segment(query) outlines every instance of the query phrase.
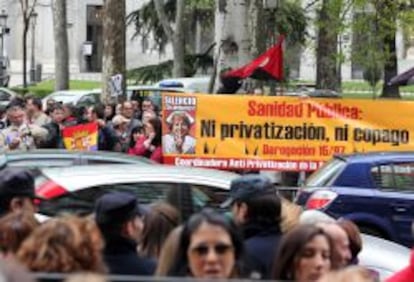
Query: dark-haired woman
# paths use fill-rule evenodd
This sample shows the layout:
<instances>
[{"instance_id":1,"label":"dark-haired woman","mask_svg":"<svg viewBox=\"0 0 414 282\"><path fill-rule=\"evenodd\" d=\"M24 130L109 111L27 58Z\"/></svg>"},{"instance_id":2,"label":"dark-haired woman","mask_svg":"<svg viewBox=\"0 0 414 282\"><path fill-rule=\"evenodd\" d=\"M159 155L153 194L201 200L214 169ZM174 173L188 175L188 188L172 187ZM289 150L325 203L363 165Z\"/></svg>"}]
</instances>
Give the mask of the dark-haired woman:
<instances>
[{"instance_id":1,"label":"dark-haired woman","mask_svg":"<svg viewBox=\"0 0 414 282\"><path fill-rule=\"evenodd\" d=\"M243 241L236 227L233 222L214 212L210 211L204 211L200 213L193 215L184 226L179 242L179 248L175 263L170 272L170 276L187 276L204 279L220 279L239 278L241 275L240 263L243 255Z\"/></svg>"},{"instance_id":2,"label":"dark-haired woman","mask_svg":"<svg viewBox=\"0 0 414 282\"><path fill-rule=\"evenodd\" d=\"M134 150L136 144L138 140L144 136L144 131L143 126L136 126L131 130L131 134L129 138L128 150L127 153L133 155L135 151Z\"/></svg>"},{"instance_id":3,"label":"dark-haired woman","mask_svg":"<svg viewBox=\"0 0 414 282\"><path fill-rule=\"evenodd\" d=\"M309 282L318 281L320 277L331 270L332 262L332 242L330 237L320 228L313 225L299 225L286 234L282 240L277 254L274 263L272 279L277 280L286 280L298 282Z\"/></svg>"},{"instance_id":4,"label":"dark-haired woman","mask_svg":"<svg viewBox=\"0 0 414 282\"><path fill-rule=\"evenodd\" d=\"M106 123L111 123L113 118L115 115L115 105L113 104L107 104L105 105L104 114L104 119Z\"/></svg>"},{"instance_id":5,"label":"dark-haired woman","mask_svg":"<svg viewBox=\"0 0 414 282\"><path fill-rule=\"evenodd\" d=\"M162 155L162 149L161 142L162 138L161 133L161 123L160 118L157 117L149 119L148 122L144 123L144 135L138 139L134 148L129 151L130 154L146 157L156 162L161 163L163 158Z\"/></svg>"}]
</instances>

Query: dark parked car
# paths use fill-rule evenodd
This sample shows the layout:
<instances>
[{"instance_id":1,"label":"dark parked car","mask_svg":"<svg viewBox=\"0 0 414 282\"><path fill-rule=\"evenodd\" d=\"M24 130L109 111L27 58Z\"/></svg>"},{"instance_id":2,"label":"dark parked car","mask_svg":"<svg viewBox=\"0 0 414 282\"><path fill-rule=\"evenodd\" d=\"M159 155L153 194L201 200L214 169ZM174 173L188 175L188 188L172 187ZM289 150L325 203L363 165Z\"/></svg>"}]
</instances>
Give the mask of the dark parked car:
<instances>
[{"instance_id":1,"label":"dark parked car","mask_svg":"<svg viewBox=\"0 0 414 282\"><path fill-rule=\"evenodd\" d=\"M71 166L78 165L103 164L140 164L149 165L154 164L154 162L144 157L131 156L126 154L100 151L93 152L60 150L50 149L39 149L41 150L25 151L27 152L19 151L11 151L6 153L0 154L0 168L3 168L7 166L32 168L53 167Z\"/></svg>"},{"instance_id":2,"label":"dark parked car","mask_svg":"<svg viewBox=\"0 0 414 282\"><path fill-rule=\"evenodd\" d=\"M319 209L336 218L343 217L350 219L357 223L363 232L385 238L410 247L414 244L411 231L411 227L414 217L414 152L377 152L370 153L336 156L313 174L306 181L304 187L299 190L296 202L307 209Z\"/></svg>"}]
</instances>

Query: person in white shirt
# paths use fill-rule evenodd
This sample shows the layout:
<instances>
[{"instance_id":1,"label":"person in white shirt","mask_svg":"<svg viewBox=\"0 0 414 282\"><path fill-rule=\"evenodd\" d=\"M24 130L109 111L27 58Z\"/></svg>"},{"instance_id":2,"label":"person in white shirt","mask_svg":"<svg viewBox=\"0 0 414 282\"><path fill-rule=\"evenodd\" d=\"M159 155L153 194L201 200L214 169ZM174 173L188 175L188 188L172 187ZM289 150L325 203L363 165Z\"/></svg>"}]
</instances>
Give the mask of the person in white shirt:
<instances>
[{"instance_id":1,"label":"person in white shirt","mask_svg":"<svg viewBox=\"0 0 414 282\"><path fill-rule=\"evenodd\" d=\"M7 117L10 123L8 127L4 129L0 132L0 151L18 150L22 150L26 151L28 150L35 149L46 137L48 133L46 129L34 124L28 124L25 111L22 104L16 103L11 102L7 111Z\"/></svg>"},{"instance_id":2,"label":"person in white shirt","mask_svg":"<svg viewBox=\"0 0 414 282\"><path fill-rule=\"evenodd\" d=\"M167 117L166 121L169 126L170 133L164 135L162 141L164 154L195 154L196 139L190 135L190 129L194 122L194 118L188 113L184 111L174 111Z\"/></svg>"}]
</instances>

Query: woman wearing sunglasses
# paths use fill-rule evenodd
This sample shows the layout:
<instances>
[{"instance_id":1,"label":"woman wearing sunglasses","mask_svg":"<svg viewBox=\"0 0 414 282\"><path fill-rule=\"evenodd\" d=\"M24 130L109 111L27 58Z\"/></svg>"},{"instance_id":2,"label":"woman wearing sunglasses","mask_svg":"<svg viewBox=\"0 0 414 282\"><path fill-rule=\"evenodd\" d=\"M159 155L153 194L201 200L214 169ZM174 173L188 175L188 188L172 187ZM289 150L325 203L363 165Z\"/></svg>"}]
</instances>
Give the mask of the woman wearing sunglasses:
<instances>
[{"instance_id":1,"label":"woman wearing sunglasses","mask_svg":"<svg viewBox=\"0 0 414 282\"><path fill-rule=\"evenodd\" d=\"M325 274L331 270L332 264L332 249L333 244L331 238L320 228L313 225L299 225L286 234L282 240L274 262L273 279L277 281L285 281L286 280L298 282L313 282L317 281Z\"/></svg>"},{"instance_id":2,"label":"woman wearing sunglasses","mask_svg":"<svg viewBox=\"0 0 414 282\"><path fill-rule=\"evenodd\" d=\"M185 225L180 238L180 246L175 264L170 271L170 276L188 276L196 278L211 279L223 279L240 277L239 263L241 259L243 251L243 242L234 223L226 219L213 211L208 210L192 216Z\"/></svg>"}]
</instances>

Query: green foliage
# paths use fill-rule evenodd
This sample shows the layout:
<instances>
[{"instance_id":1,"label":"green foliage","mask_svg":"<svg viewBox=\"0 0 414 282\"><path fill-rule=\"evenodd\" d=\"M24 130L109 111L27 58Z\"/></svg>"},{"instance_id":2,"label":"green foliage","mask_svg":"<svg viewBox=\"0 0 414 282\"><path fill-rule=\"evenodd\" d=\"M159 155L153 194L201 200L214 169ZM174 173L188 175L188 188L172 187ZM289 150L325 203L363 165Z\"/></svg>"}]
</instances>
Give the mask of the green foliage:
<instances>
[{"instance_id":1,"label":"green foliage","mask_svg":"<svg viewBox=\"0 0 414 282\"><path fill-rule=\"evenodd\" d=\"M136 82L133 84L142 84L153 83L160 80L164 78L171 77L172 73L173 63L172 59L158 64L145 66L131 70L127 74L128 80L133 80ZM185 62L185 76L188 77L194 76L197 70L201 68L202 70L206 71L208 68L213 66L213 61L212 57L206 54L198 54L194 55L186 55L184 60Z\"/></svg>"},{"instance_id":2,"label":"green foliage","mask_svg":"<svg viewBox=\"0 0 414 282\"><path fill-rule=\"evenodd\" d=\"M269 23L269 26L275 26L279 34L286 34L288 42L295 43L304 44L306 35L307 24L307 20L306 16L305 11L301 6L300 1L281 1L280 6L272 12L270 11L267 13L274 13L273 21Z\"/></svg>"},{"instance_id":3,"label":"green foliage","mask_svg":"<svg viewBox=\"0 0 414 282\"><path fill-rule=\"evenodd\" d=\"M370 64L364 69L363 76L364 80L368 82L373 89L375 89L376 86L381 79L382 75L382 69L380 65L378 64L372 63L374 64Z\"/></svg>"},{"instance_id":4,"label":"green foliage","mask_svg":"<svg viewBox=\"0 0 414 282\"><path fill-rule=\"evenodd\" d=\"M157 13L155 7L154 1L150 1L145 4L138 10L131 12L127 17L127 24L129 25L133 24L135 28L134 38L140 36L143 47L146 48L156 49L160 53L165 53L165 48L168 42L168 38L164 31L160 21L158 19ZM169 0L164 2L165 13L169 21L173 23L175 15L175 0ZM148 43L151 39L155 41L153 46L148 46Z\"/></svg>"},{"instance_id":5,"label":"green foliage","mask_svg":"<svg viewBox=\"0 0 414 282\"><path fill-rule=\"evenodd\" d=\"M163 29L160 20L159 22L154 2L150 0L139 9L130 13L127 18L127 24L135 26L135 32L133 38L141 37L141 42L143 47L157 50L160 53L164 53L168 42L168 38ZM184 18L184 30L190 34L194 33L195 22L200 21L203 27L211 27L214 20L214 0L187 0ZM166 0L164 3L164 8L167 18L170 23L174 23L175 19L176 5L176 0ZM150 40L154 40L153 46L148 45Z\"/></svg>"}]
</instances>

